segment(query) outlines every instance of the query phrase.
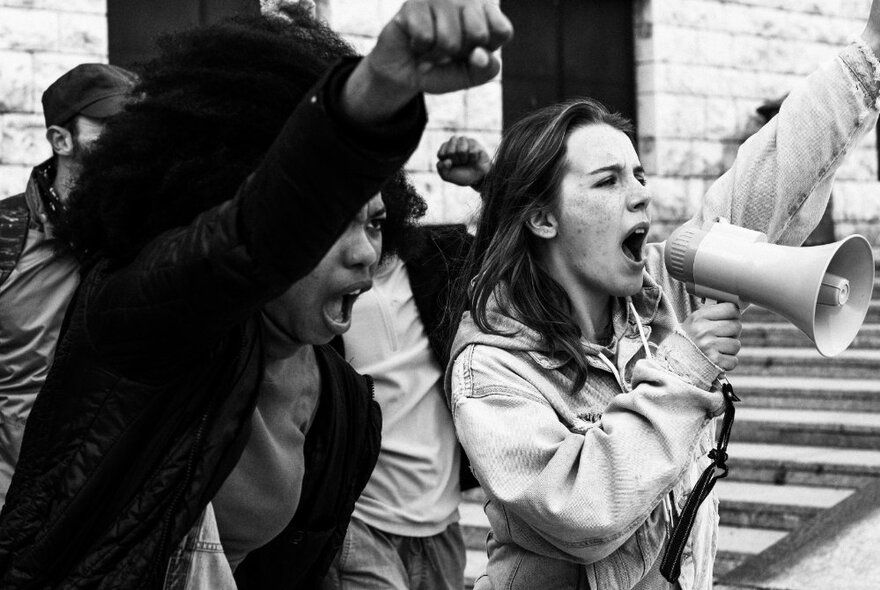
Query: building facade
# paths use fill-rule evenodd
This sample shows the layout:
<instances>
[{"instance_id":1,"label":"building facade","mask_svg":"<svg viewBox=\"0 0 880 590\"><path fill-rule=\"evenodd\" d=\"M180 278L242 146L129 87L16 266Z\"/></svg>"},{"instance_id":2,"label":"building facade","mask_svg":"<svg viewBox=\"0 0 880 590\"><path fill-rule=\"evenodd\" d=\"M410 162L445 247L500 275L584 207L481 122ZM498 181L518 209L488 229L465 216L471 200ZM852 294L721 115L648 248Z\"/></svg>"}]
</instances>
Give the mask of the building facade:
<instances>
[{"instance_id":1,"label":"building facade","mask_svg":"<svg viewBox=\"0 0 880 590\"><path fill-rule=\"evenodd\" d=\"M107 17L106 0L0 0L0 199L23 191L31 168L52 155L45 137L45 127L40 100L43 90L63 73L79 63L88 62L106 62L108 58Z\"/></svg>"},{"instance_id":2,"label":"building facade","mask_svg":"<svg viewBox=\"0 0 880 590\"><path fill-rule=\"evenodd\" d=\"M761 126L757 107L785 95L799 79L836 53L849 37L861 32L871 0L552 0L502 0L502 7L524 22L513 21L518 32L500 78L480 87L448 95L427 97L430 119L424 138L407 167L429 204L428 221L468 221L479 208L479 198L473 191L443 184L434 172L436 149L452 134L470 134L494 151L504 124L512 118L510 105L538 105L581 93L610 97L611 106L636 120L639 152L654 194L655 236L661 237L691 214L710 183L729 167L741 142ZM41 91L62 72L83 61L118 61L120 40L131 34L125 23L137 22L140 31L146 18L163 19L148 24L149 31L166 29L183 7L192 4L190 25L216 18L246 1L218 0L0 0L0 198L22 191L31 167L49 156L40 106ZM835 185L833 214L836 238L858 231L877 244L880 234L880 187L876 134L870 134L842 167ZM363 52L369 50L381 28L401 6L402 0L317 0L318 14ZM575 77L587 69L625 73L612 80ZM589 47L576 41L598 37L599 43ZM608 20L609 11L623 8L616 19ZM548 83L544 67L555 68ZM156 10L164 1L175 10ZM530 83L534 96L522 99ZM561 57L548 67L547 55Z\"/></svg>"}]
</instances>

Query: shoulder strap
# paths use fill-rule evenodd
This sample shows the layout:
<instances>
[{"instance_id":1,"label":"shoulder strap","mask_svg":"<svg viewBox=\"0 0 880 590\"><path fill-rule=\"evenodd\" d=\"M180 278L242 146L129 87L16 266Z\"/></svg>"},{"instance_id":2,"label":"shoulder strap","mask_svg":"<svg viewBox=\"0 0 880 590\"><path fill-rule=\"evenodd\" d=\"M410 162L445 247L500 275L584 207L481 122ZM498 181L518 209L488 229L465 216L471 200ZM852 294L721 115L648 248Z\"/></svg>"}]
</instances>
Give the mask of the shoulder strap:
<instances>
[{"instance_id":1,"label":"shoulder strap","mask_svg":"<svg viewBox=\"0 0 880 590\"><path fill-rule=\"evenodd\" d=\"M27 237L30 218L29 210L24 193L0 201L0 284L4 283L15 267L24 249Z\"/></svg>"}]
</instances>

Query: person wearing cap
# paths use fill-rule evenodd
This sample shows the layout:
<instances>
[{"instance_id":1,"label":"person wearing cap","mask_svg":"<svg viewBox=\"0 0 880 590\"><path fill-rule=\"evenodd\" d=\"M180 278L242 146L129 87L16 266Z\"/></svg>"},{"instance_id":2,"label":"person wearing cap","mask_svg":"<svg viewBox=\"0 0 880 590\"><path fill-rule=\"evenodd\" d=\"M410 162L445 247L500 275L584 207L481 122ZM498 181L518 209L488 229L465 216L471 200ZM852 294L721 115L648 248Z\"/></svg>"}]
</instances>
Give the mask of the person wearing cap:
<instances>
[{"instance_id":1,"label":"person wearing cap","mask_svg":"<svg viewBox=\"0 0 880 590\"><path fill-rule=\"evenodd\" d=\"M47 139L53 152L51 157L34 168L24 192L0 201L0 508L3 504L18 457L25 424L34 400L48 373L65 310L79 282L78 264L71 252L55 235L54 229L64 222L63 218L70 189L77 176L84 155L102 132L105 120L121 111L134 85L135 75L125 69L106 64L86 63L71 69L47 88L42 97Z\"/></svg>"},{"instance_id":2,"label":"person wearing cap","mask_svg":"<svg viewBox=\"0 0 880 590\"><path fill-rule=\"evenodd\" d=\"M343 543L353 507L378 457L381 418L369 378L359 374L327 344L350 327L353 303L371 284L392 217L387 187L415 151L427 121L424 93L442 94L489 82L501 66L494 53L512 34L512 26L493 0L407 0L382 29L372 50L360 59L344 40L297 5L283 8L290 17L243 17L165 36L155 59L144 67L137 101L111 121L86 163L70 199L69 236L83 264L83 279L71 305L51 369L30 416L17 469L0 516L0 586L5 590L32 588L249 589L316 589Z\"/></svg>"}]
</instances>

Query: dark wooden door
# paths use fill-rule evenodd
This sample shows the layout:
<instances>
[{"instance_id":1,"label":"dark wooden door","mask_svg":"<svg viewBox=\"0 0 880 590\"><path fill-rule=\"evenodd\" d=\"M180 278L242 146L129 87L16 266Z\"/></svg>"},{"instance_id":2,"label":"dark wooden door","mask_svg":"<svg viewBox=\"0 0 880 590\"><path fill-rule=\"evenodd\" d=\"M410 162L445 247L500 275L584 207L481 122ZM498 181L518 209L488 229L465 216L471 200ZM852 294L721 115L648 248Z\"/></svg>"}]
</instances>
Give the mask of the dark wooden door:
<instances>
[{"instance_id":1,"label":"dark wooden door","mask_svg":"<svg viewBox=\"0 0 880 590\"><path fill-rule=\"evenodd\" d=\"M515 39L503 48L503 118L505 127L530 110L569 98L587 96L598 99L611 109L619 112L636 122L635 66L633 31L633 8L631 0L504 0L502 6L515 27Z\"/></svg>"},{"instance_id":2,"label":"dark wooden door","mask_svg":"<svg viewBox=\"0 0 880 590\"><path fill-rule=\"evenodd\" d=\"M107 0L108 22L109 61L113 64L136 69L136 64L145 62L153 56L155 49L155 37L160 34L212 23L235 14L242 13L259 14L259 0Z\"/></svg>"}]
</instances>

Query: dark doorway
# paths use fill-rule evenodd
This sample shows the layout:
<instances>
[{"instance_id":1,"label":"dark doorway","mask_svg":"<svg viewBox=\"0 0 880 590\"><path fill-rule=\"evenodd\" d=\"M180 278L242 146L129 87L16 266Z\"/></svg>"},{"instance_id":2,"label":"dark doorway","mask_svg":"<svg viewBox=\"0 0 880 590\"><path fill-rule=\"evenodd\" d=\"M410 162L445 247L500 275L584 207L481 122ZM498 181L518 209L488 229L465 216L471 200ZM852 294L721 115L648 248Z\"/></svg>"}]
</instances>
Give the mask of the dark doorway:
<instances>
[{"instance_id":1,"label":"dark doorway","mask_svg":"<svg viewBox=\"0 0 880 590\"><path fill-rule=\"evenodd\" d=\"M259 0L151 0L147 2L140 0L107 0L108 26L109 63L136 69L136 65L152 58L155 50L155 37L160 34L212 23L232 15L242 13L259 14Z\"/></svg>"},{"instance_id":2,"label":"dark doorway","mask_svg":"<svg viewBox=\"0 0 880 590\"><path fill-rule=\"evenodd\" d=\"M633 30L633 4L631 0L557 0L537 2L533 0L504 0L503 9L514 25L515 39L503 48L503 121L505 127L529 111L564 99L585 96L596 98L609 107L636 122L635 64Z\"/></svg>"}]
</instances>

